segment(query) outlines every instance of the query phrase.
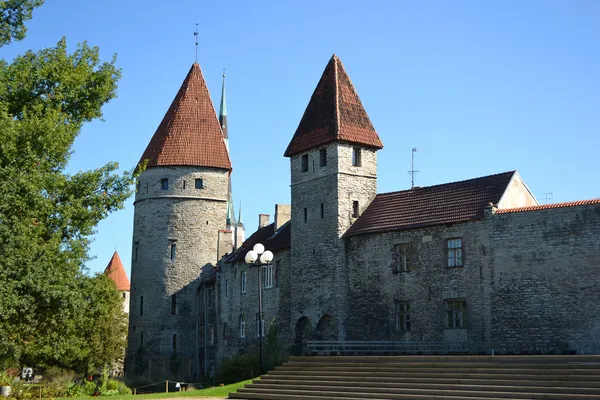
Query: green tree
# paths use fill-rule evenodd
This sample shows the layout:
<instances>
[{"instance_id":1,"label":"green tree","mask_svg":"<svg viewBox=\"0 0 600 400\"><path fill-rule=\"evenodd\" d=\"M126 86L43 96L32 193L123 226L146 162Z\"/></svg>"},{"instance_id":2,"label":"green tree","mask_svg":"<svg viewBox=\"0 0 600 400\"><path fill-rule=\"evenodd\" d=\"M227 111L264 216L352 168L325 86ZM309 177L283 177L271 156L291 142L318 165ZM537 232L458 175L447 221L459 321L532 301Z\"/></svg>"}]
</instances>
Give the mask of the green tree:
<instances>
[{"instance_id":1,"label":"green tree","mask_svg":"<svg viewBox=\"0 0 600 400\"><path fill-rule=\"evenodd\" d=\"M101 62L98 48L83 43L70 55L64 38L54 47L35 52L29 51L11 61L0 60L0 362L9 363L25 362L36 365L54 365L84 371L114 361L115 353L123 350L125 331L119 293L104 276L89 277L83 267L88 258L89 241L96 225L112 211L122 208L125 200L131 195L132 173L119 174L117 163L109 163L97 169L70 174L65 172L73 144L84 123L102 116L102 106L115 96L120 72L115 65L115 58L110 62ZM29 18L32 9L42 1L12 0L1 2L0 45L23 37L25 30L22 22Z\"/></svg>"}]
</instances>

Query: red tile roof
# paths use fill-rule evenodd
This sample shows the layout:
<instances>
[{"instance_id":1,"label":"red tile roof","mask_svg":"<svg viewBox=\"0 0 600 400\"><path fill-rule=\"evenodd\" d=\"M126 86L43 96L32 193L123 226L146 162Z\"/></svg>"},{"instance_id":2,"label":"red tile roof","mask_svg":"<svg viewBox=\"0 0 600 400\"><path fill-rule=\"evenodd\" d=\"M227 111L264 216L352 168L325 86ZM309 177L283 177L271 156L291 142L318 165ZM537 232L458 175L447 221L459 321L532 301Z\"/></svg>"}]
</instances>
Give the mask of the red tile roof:
<instances>
[{"instance_id":1,"label":"red tile roof","mask_svg":"<svg viewBox=\"0 0 600 400\"><path fill-rule=\"evenodd\" d=\"M221 129L208 89L199 65L194 63L184 81L176 96L140 159L140 164L148 159L147 167L162 166L199 166L220 168L231 170L231 165Z\"/></svg>"},{"instance_id":2,"label":"red tile roof","mask_svg":"<svg viewBox=\"0 0 600 400\"><path fill-rule=\"evenodd\" d=\"M318 146L337 141L360 144L370 147L380 149L384 146L372 125L351 81L338 57L334 54L327 65L306 109L297 129L284 155L290 157Z\"/></svg>"},{"instance_id":3,"label":"red tile roof","mask_svg":"<svg viewBox=\"0 0 600 400\"><path fill-rule=\"evenodd\" d=\"M408 229L475 220L483 218L485 208L490 203L497 204L505 191L515 171L462 181L390 193L378 194L369 206L347 231L344 236L349 236L368 233Z\"/></svg>"},{"instance_id":4,"label":"red tile roof","mask_svg":"<svg viewBox=\"0 0 600 400\"><path fill-rule=\"evenodd\" d=\"M116 285L118 290L123 291L130 291L130 282L125 271L122 263L117 251L115 251L109 263L104 272L106 274L114 281Z\"/></svg>"},{"instance_id":5,"label":"red tile roof","mask_svg":"<svg viewBox=\"0 0 600 400\"><path fill-rule=\"evenodd\" d=\"M546 204L534 206L523 207L502 209L498 209L495 214L500 214L520 212L535 211L540 210L560 208L580 206L598 204L600 204L600 198L595 199L583 200L578 201L557 203L551 204Z\"/></svg>"}]
</instances>

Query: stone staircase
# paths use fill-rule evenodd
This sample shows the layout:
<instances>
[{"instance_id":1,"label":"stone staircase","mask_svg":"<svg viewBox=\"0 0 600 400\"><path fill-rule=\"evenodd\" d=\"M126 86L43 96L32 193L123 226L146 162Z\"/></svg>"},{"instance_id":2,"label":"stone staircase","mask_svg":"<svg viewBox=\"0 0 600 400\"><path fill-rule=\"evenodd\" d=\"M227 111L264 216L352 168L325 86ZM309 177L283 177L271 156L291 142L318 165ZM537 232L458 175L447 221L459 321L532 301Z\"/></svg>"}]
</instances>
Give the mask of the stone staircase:
<instances>
[{"instance_id":1,"label":"stone staircase","mask_svg":"<svg viewBox=\"0 0 600 400\"><path fill-rule=\"evenodd\" d=\"M342 400L365 399L439 399L448 400L459 399L480 400L503 399L552 399L569 400L600 399L600 356L570 356L329 356L293 357L286 363L228 396L235 399L309 400L322 399Z\"/></svg>"}]
</instances>

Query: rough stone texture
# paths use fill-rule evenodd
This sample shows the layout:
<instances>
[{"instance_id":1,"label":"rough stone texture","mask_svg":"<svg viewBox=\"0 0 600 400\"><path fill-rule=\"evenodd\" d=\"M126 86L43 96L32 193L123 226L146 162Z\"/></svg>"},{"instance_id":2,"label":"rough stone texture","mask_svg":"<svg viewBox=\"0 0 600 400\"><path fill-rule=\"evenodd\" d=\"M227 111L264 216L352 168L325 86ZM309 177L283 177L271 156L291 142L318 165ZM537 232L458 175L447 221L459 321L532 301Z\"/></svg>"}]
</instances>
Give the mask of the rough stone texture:
<instances>
[{"instance_id":1,"label":"rough stone texture","mask_svg":"<svg viewBox=\"0 0 600 400\"><path fill-rule=\"evenodd\" d=\"M350 282L350 306L352 311L347 320L348 332L347 339L360 340L402 339L432 341L460 341L483 342L500 352L556 352L573 351L600 352L600 309L596 306L600 293L600 205L585 206L493 215L489 212L483 221L398 232L358 236L348 239L347 253ZM465 299L467 308L465 329L445 329L444 303L445 299ZM409 243L414 271L395 273L392 269L395 244ZM463 238L464 267L446 267L446 238ZM395 301L411 301L411 331L405 332L395 330L394 305Z\"/></svg>"},{"instance_id":2,"label":"rough stone texture","mask_svg":"<svg viewBox=\"0 0 600 400\"><path fill-rule=\"evenodd\" d=\"M362 148L361 167L352 167L352 144L333 143L326 146L309 151L309 168L307 172L302 172L302 154L291 158L291 227L291 259L292 267L290 272L291 284L291 322L290 331L295 332L297 323L303 318L307 318L313 329L317 329L316 337L323 337L323 330L331 331L330 326L324 326L318 321L329 321L338 328L335 338L344 339L344 325L337 322L345 320L347 287L345 262L342 235L356 218L352 216L353 212L353 201L358 201L360 213L365 209L376 194L377 178L377 159L376 150ZM325 147L327 154L327 166L320 166L319 150Z\"/></svg>"},{"instance_id":3,"label":"rough stone texture","mask_svg":"<svg viewBox=\"0 0 600 400\"><path fill-rule=\"evenodd\" d=\"M201 271L216 266L218 231L225 229L228 171L223 169L192 167L155 167L147 170L140 175L135 205L131 279L132 283L130 310L128 357L128 379L144 378L150 380L169 378L189 381L196 376L197 363L194 356L196 352L196 295ZM144 334L143 348L148 361L146 366L136 367L134 360ZM171 295L176 295L177 315L171 315ZM161 190L161 179L169 179L169 190ZM204 189L196 189L194 182L198 178L203 179ZM176 244L175 261L169 259L172 244ZM173 334L177 335L176 352L173 351ZM142 295L144 314L140 315L141 300ZM134 371L144 370L140 375Z\"/></svg>"}]
</instances>

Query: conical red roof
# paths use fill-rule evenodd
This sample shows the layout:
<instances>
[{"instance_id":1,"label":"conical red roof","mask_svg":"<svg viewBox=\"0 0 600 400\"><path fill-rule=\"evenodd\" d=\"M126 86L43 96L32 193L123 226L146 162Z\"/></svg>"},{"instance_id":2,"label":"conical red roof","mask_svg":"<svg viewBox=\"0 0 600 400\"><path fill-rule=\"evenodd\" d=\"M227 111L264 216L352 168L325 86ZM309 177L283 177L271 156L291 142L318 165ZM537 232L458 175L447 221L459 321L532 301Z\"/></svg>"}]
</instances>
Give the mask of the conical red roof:
<instances>
[{"instance_id":1,"label":"conical red roof","mask_svg":"<svg viewBox=\"0 0 600 400\"><path fill-rule=\"evenodd\" d=\"M104 272L106 274L114 281L116 285L118 290L123 291L130 291L130 282L127 276L120 258L117 251L115 251L109 263Z\"/></svg>"},{"instance_id":2,"label":"conical red roof","mask_svg":"<svg viewBox=\"0 0 600 400\"><path fill-rule=\"evenodd\" d=\"M379 149L384 147L372 125L351 81L338 57L334 54L327 65L306 109L297 129L284 155L289 157L321 145L336 141L355 143Z\"/></svg>"},{"instance_id":3,"label":"conical red roof","mask_svg":"<svg viewBox=\"0 0 600 400\"><path fill-rule=\"evenodd\" d=\"M147 167L162 166L199 166L221 168L231 170L231 165L221 129L208 89L199 65L194 63L172 103L139 161L141 165L147 159Z\"/></svg>"}]
</instances>

